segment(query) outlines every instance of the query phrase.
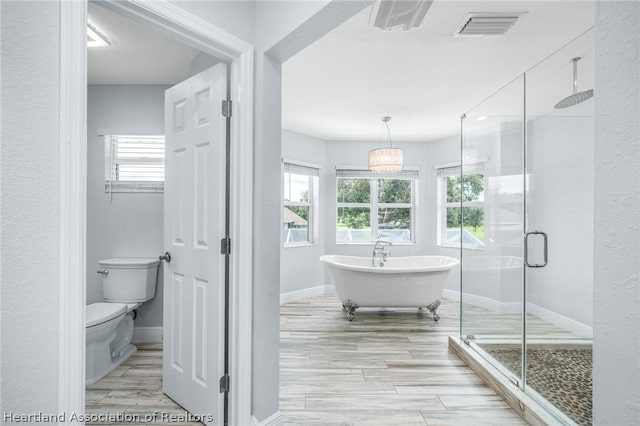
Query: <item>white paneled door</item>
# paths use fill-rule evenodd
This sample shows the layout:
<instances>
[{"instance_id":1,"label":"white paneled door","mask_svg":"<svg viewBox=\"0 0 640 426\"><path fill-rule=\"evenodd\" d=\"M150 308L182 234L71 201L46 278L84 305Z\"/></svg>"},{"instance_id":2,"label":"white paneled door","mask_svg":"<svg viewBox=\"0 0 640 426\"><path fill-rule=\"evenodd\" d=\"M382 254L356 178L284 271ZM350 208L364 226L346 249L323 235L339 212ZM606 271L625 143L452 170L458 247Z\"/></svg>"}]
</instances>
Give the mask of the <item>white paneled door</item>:
<instances>
[{"instance_id":1,"label":"white paneled door","mask_svg":"<svg viewBox=\"0 0 640 426\"><path fill-rule=\"evenodd\" d=\"M221 425L223 416L223 395L219 391L219 380L224 372L224 259L220 252L220 241L225 235L225 162L226 128L221 106L227 92L227 69L225 64L219 64L167 90L165 96L165 134L166 138L164 222L165 246L173 258L164 267L163 391L192 414L202 417L203 423Z\"/></svg>"}]
</instances>

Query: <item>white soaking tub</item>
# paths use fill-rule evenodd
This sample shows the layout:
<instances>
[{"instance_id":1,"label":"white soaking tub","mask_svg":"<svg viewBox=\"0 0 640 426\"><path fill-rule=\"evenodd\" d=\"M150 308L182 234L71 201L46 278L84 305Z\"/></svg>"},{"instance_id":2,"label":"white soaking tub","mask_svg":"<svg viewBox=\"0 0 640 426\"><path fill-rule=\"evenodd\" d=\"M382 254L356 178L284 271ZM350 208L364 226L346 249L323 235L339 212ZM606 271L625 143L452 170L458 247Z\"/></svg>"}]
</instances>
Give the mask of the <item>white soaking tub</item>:
<instances>
[{"instance_id":1,"label":"white soaking tub","mask_svg":"<svg viewBox=\"0 0 640 426\"><path fill-rule=\"evenodd\" d=\"M434 319L438 321L439 317L436 311L440 303L445 282L450 270L460 263L457 259L445 256L420 256L388 258L383 267L373 266L371 257L363 257L332 255L325 255L320 257L320 261L326 264L334 283L336 292L348 314L349 322L353 319L357 307L426 307L433 315Z\"/></svg>"}]
</instances>

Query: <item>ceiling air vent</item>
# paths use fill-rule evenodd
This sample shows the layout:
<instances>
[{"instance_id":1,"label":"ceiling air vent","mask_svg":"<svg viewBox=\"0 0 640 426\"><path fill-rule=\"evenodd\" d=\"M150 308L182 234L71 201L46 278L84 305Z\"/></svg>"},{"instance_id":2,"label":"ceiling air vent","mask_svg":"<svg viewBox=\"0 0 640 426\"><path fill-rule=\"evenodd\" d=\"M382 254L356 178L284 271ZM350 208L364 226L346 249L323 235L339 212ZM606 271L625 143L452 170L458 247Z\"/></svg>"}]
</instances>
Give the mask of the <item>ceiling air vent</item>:
<instances>
[{"instance_id":1,"label":"ceiling air vent","mask_svg":"<svg viewBox=\"0 0 640 426\"><path fill-rule=\"evenodd\" d=\"M518 19L520 13L469 13L453 36L464 36L477 37L489 35L503 35Z\"/></svg>"}]
</instances>

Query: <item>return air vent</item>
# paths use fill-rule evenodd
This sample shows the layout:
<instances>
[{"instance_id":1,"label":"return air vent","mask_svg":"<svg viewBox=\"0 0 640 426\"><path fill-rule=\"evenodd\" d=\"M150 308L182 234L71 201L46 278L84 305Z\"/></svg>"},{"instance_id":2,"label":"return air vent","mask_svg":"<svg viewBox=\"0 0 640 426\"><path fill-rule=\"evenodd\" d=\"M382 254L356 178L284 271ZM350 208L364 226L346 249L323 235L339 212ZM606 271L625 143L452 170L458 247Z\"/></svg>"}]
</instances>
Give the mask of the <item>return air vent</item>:
<instances>
[{"instance_id":1,"label":"return air vent","mask_svg":"<svg viewBox=\"0 0 640 426\"><path fill-rule=\"evenodd\" d=\"M460 36L477 37L489 35L503 35L518 19L520 13L469 13L453 36Z\"/></svg>"}]
</instances>

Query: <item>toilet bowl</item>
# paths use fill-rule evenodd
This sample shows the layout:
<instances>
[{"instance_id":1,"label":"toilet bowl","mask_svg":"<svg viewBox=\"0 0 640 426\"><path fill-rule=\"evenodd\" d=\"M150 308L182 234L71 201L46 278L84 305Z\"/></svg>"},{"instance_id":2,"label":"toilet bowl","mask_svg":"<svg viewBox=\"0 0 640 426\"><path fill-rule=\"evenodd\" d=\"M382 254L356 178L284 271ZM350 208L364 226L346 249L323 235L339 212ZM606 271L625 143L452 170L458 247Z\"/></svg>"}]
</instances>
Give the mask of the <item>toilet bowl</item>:
<instances>
[{"instance_id":1,"label":"toilet bowl","mask_svg":"<svg viewBox=\"0 0 640 426\"><path fill-rule=\"evenodd\" d=\"M86 311L86 384L92 384L116 368L119 363L114 363L112 359L112 353L111 348L116 336L118 328L127 314L127 308L126 304L107 303L95 303L87 306Z\"/></svg>"},{"instance_id":2,"label":"toilet bowl","mask_svg":"<svg viewBox=\"0 0 640 426\"><path fill-rule=\"evenodd\" d=\"M139 307L142 303L154 297L156 288L157 268L159 261L155 259L121 259L115 258L98 262L103 269L97 272L102 274L103 288L106 302L89 304L86 308L86 385L96 382L112 371L138 350L132 343L134 324L134 310Z\"/></svg>"}]
</instances>

